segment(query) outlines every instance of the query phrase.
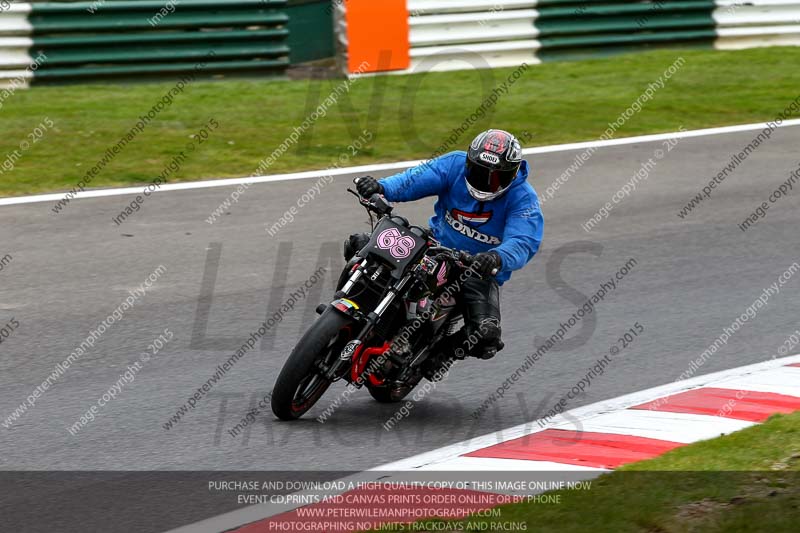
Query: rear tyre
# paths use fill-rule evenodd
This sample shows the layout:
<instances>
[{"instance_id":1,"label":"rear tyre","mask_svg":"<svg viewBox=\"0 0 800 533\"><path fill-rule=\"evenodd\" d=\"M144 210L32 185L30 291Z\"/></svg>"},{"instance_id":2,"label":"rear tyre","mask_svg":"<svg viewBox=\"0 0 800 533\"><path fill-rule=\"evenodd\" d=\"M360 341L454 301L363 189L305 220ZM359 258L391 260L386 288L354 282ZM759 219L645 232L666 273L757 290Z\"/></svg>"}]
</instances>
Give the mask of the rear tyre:
<instances>
[{"instance_id":1,"label":"rear tyre","mask_svg":"<svg viewBox=\"0 0 800 533\"><path fill-rule=\"evenodd\" d=\"M306 332L295 346L279 375L272 393L271 406L274 414L283 421L297 420L312 407L330 386L331 382L318 374L315 363L326 361L336 349L344 346L350 335L348 326L353 322L349 317L343 315L332 308L328 308Z\"/></svg>"}]
</instances>

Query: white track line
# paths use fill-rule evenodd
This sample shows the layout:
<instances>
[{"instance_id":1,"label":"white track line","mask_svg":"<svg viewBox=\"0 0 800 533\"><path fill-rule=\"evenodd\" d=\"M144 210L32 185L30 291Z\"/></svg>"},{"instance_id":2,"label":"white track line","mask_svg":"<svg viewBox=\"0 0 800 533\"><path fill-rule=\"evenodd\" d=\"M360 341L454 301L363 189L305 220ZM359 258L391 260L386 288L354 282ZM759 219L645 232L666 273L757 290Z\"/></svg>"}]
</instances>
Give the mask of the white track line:
<instances>
[{"instance_id":1,"label":"white track line","mask_svg":"<svg viewBox=\"0 0 800 533\"><path fill-rule=\"evenodd\" d=\"M659 398L706 386L723 387L723 383L748 382L744 376L750 376L750 382L774 384L775 375L782 373L792 380L795 368L779 368L800 362L800 354L777 359L695 377L592 404L569 411L567 419L561 418L543 428L534 422L519 425L371 469L342 479L346 481L396 481L406 475L454 472L461 475L466 471L478 472L482 470L520 470L531 471L538 467L538 471L583 472L592 477L604 473L605 469L555 463L547 461L529 461L462 457L467 453L551 428L588 431L602 423L604 432L610 430L615 418L607 416L632 406L649 402ZM304 505L283 503L253 505L172 530L168 533L199 533L224 531L293 510ZM675 424L679 419L690 423L681 427L682 431L690 430L699 440L752 425L752 423L703 415L681 414L631 410L626 412L628 424L636 420L643 422L647 416L664 420L671 417ZM701 431L695 421L703 419L716 420ZM582 427L576 427L574 420L580 420ZM680 441L676 436L666 440ZM637 431L631 426L632 435Z\"/></svg>"},{"instance_id":2,"label":"white track line","mask_svg":"<svg viewBox=\"0 0 800 533\"><path fill-rule=\"evenodd\" d=\"M448 471L461 472L516 472L520 471L539 472L590 472L595 474L607 472L611 470L581 465L574 465L549 461L466 457L457 457L444 463L440 463L423 467L418 470L429 472L444 472Z\"/></svg>"},{"instance_id":3,"label":"white track line","mask_svg":"<svg viewBox=\"0 0 800 533\"><path fill-rule=\"evenodd\" d=\"M603 414L581 421L581 431L625 435L683 443L690 443L700 440L710 439L755 425L755 423L746 421L707 415L648 410L621 410ZM562 429L575 430L568 425Z\"/></svg>"},{"instance_id":4,"label":"white track line","mask_svg":"<svg viewBox=\"0 0 800 533\"><path fill-rule=\"evenodd\" d=\"M715 385L715 387L736 390L745 389L743 390L780 394L794 396L800 396L800 367L787 367L783 368L778 368L765 372L761 373L757 376L746 378L737 377Z\"/></svg>"},{"instance_id":5,"label":"white track line","mask_svg":"<svg viewBox=\"0 0 800 533\"><path fill-rule=\"evenodd\" d=\"M580 430L574 422L576 419L582 422L605 413L614 412L651 401L655 399L706 386L723 386L721 381L729 379L738 381L745 376L758 373L767 376L773 375L772 370L794 363L800 363L800 354L792 356L699 376L588 405L571 410L568 418L559 417L556 423L550 423L543 428L532 422L509 428L447 446L402 460L377 467L378 470L391 471L413 470L423 466L441 462L506 441L555 427L573 430ZM759 381L760 376L755 376L754 384ZM787 368L778 370L784 372L794 369Z\"/></svg>"},{"instance_id":6,"label":"white track line","mask_svg":"<svg viewBox=\"0 0 800 533\"><path fill-rule=\"evenodd\" d=\"M424 160L377 164L343 168L273 175L178 183L163 185L156 193L175 191L240 185L317 178L323 176L337 176L351 174L367 174L371 172L401 170L412 167L424 162ZM601 141L597 140L593 141L527 148L523 150L523 155L533 155L603 147L616 146L659 141L676 138L686 138L716 135L759 130L768 127L766 122L731 126L621 138ZM126 195L141 194L145 184L134 187L90 190L78 193L70 200ZM44 202L56 202L64 198L65 192L49 194L17 197L0 199L0 206ZM800 119L786 120L779 127L800 126Z\"/></svg>"}]
</instances>

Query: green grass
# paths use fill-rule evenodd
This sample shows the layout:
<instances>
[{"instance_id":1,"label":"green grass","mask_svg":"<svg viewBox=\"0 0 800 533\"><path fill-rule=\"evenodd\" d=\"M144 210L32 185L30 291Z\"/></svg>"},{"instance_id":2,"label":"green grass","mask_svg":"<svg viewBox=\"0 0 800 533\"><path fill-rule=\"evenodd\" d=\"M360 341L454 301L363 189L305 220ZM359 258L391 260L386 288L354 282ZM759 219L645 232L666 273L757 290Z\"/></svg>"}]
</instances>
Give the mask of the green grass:
<instances>
[{"instance_id":1,"label":"green grass","mask_svg":"<svg viewBox=\"0 0 800 533\"><path fill-rule=\"evenodd\" d=\"M494 116L480 121L459 139L458 147L464 146L475 133L490 126L528 133L526 146L594 139L654 81L680 54L687 62L645 108L618 131L616 137L650 133L770 120L800 93L800 49L788 47L727 52L715 51L661 51L579 62L550 63L531 67L497 104ZM221 124L210 140L191 154L170 181L252 175L260 162L307 117L306 103L310 88L318 88L321 102L341 81L245 81L195 82L93 180L90 187L127 185L151 181L184 147L194 133L212 117ZM325 168L332 165L364 127L374 132L373 140L348 163L361 164L427 157L482 101L481 76L492 76L497 85L514 69L491 71L466 71L401 77L391 76L360 79L351 87L351 105L337 104L303 139L269 169L268 173ZM0 166L41 120L48 116L56 126L21 156L13 170L0 173L0 196L69 189L75 185L104 152L167 92L173 83L151 84L40 87L18 91L4 100L0 115ZM367 115L374 93L383 85L380 117Z\"/></svg>"},{"instance_id":2,"label":"green grass","mask_svg":"<svg viewBox=\"0 0 800 533\"><path fill-rule=\"evenodd\" d=\"M773 416L765 423L726 436L681 447L654 459L628 465L594 480L590 490L555 491L562 503L520 503L500 507L501 516L493 519L474 518L460 522L449 522L445 529L423 527L415 531L492 531L491 523L526 523L528 531L541 531L561 533L596 532L668 533L699 532L707 533L796 531L800 520L800 413ZM469 522L486 525L486 529L465 527ZM441 527L446 522L432 521Z\"/></svg>"}]
</instances>

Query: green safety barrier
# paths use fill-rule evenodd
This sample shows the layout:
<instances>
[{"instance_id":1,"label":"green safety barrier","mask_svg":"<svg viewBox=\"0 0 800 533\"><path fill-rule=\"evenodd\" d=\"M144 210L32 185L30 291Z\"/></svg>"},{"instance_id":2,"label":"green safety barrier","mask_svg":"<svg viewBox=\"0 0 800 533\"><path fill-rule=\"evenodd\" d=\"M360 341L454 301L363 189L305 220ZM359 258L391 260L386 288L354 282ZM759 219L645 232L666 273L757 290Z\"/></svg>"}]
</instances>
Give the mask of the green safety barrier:
<instances>
[{"instance_id":1,"label":"green safety barrier","mask_svg":"<svg viewBox=\"0 0 800 533\"><path fill-rule=\"evenodd\" d=\"M717 36L716 23L712 15L717 3L712 0L667 0L655 1L609 0L542 0L538 8L540 15L535 22L541 46L536 55L543 61L550 61L607 56L616 53L638 51L667 47L712 47Z\"/></svg>"},{"instance_id":2,"label":"green safety barrier","mask_svg":"<svg viewBox=\"0 0 800 533\"><path fill-rule=\"evenodd\" d=\"M282 76L292 64L333 56L333 22L325 0L182 0L178 2L167 0L106 0L102 1L33 2L27 17L32 41L29 56L45 58L35 72L34 81L65 82L98 79L169 77L182 73L209 76L242 74L251 75Z\"/></svg>"}]
</instances>

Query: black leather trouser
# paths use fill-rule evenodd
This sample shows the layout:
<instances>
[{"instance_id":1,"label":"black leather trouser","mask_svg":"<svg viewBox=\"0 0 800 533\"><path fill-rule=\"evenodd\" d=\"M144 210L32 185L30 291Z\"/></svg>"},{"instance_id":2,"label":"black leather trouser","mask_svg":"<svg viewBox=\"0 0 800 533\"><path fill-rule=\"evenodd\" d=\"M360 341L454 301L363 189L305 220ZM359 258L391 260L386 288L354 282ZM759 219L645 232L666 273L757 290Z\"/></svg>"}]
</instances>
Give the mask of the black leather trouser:
<instances>
[{"instance_id":1,"label":"black leather trouser","mask_svg":"<svg viewBox=\"0 0 800 533\"><path fill-rule=\"evenodd\" d=\"M462 285L460 293L457 298L458 309L464 314L465 325L459 332L454 335L450 344L454 351L460 348L470 355L480 356L480 353L490 347L494 347L499 351L504 346L501 341L499 287L495 277L483 279L474 276L467 279Z\"/></svg>"}]
</instances>

